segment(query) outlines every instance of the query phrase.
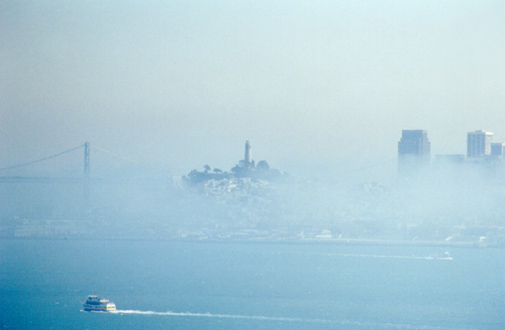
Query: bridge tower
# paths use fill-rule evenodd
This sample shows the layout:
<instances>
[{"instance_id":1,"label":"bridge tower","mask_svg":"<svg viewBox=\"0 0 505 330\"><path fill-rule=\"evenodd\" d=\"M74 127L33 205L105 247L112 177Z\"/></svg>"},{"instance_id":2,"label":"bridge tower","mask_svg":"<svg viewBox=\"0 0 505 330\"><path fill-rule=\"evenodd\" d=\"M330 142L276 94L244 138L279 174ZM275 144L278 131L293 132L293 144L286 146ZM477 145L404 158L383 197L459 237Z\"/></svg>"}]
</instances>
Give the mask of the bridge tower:
<instances>
[{"instance_id":1,"label":"bridge tower","mask_svg":"<svg viewBox=\"0 0 505 330\"><path fill-rule=\"evenodd\" d=\"M87 178L89 176L90 170L90 143L88 142L87 141L84 145L84 174Z\"/></svg>"}]
</instances>

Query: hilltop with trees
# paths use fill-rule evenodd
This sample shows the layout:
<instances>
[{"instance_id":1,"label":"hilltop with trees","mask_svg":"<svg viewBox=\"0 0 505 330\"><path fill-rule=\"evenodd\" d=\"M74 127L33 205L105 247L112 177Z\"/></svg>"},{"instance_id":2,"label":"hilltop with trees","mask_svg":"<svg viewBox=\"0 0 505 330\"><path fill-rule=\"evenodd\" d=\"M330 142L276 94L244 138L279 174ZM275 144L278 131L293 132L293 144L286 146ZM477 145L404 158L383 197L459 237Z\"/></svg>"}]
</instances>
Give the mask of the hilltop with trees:
<instances>
[{"instance_id":1,"label":"hilltop with trees","mask_svg":"<svg viewBox=\"0 0 505 330\"><path fill-rule=\"evenodd\" d=\"M239 163L229 170L231 171L223 171L217 168L212 169L209 165L204 165L202 172L195 169L191 171L188 175L183 177L183 181L191 185L196 185L200 183L212 180L217 180L217 181L225 179L242 178L249 178L253 180L262 180L271 182L279 180L288 176L287 174L276 169L271 168L267 161L262 160L255 164L254 160L250 160L250 146L248 142L246 142L246 157L238 162Z\"/></svg>"}]
</instances>

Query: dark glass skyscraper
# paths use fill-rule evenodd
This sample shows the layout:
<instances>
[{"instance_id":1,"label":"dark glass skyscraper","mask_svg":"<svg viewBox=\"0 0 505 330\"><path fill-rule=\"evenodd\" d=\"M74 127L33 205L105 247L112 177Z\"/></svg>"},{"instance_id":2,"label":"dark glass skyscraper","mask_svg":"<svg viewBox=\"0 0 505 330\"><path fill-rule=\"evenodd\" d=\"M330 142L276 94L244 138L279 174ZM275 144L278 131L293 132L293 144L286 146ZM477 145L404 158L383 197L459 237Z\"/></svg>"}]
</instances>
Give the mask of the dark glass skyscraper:
<instances>
[{"instance_id":1,"label":"dark glass skyscraper","mask_svg":"<svg viewBox=\"0 0 505 330\"><path fill-rule=\"evenodd\" d=\"M402 130L402 135L401 139L398 143L398 167L400 172L405 173L418 170L427 166L430 162L430 151L431 145L428 139L426 130Z\"/></svg>"}]
</instances>

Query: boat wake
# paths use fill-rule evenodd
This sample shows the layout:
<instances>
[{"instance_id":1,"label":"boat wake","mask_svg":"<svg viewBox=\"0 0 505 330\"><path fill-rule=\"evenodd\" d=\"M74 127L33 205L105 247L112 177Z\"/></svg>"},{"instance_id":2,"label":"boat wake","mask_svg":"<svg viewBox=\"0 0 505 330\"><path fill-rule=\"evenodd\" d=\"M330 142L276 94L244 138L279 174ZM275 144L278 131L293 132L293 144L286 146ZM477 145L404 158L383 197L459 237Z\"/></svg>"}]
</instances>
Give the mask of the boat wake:
<instances>
[{"instance_id":1,"label":"boat wake","mask_svg":"<svg viewBox=\"0 0 505 330\"><path fill-rule=\"evenodd\" d=\"M429 260L452 260L453 258L447 255L440 256L436 255L428 256L410 256L388 255L382 255L362 254L328 254L332 256L343 257L348 257L369 258L382 258L403 259L408 259Z\"/></svg>"},{"instance_id":2,"label":"boat wake","mask_svg":"<svg viewBox=\"0 0 505 330\"><path fill-rule=\"evenodd\" d=\"M402 323L397 324L391 323L379 323L362 321L340 320L314 319L292 318L264 316L253 316L233 314L194 313L190 312L174 312L170 311L164 312L133 310L115 310L117 311L103 312L105 314L118 314L122 315L126 314L135 315L153 315L164 316L187 317L234 319L268 321L289 322L331 324L335 324L349 326L354 326L366 329L373 328L377 328L407 330L413 329L440 330L451 330L454 328L450 328L435 326L423 325L415 324L417 325Z\"/></svg>"},{"instance_id":3,"label":"boat wake","mask_svg":"<svg viewBox=\"0 0 505 330\"><path fill-rule=\"evenodd\" d=\"M225 314L202 313L180 312L173 312L169 311L165 312L148 311L134 310L115 310L108 313L115 314L125 314L148 315L170 316L183 317L191 317L214 318L241 319L254 320L274 321L291 322L298 322L321 323L327 323L331 321L320 319L312 319L290 318L279 317L261 316L251 316L245 315Z\"/></svg>"}]
</instances>

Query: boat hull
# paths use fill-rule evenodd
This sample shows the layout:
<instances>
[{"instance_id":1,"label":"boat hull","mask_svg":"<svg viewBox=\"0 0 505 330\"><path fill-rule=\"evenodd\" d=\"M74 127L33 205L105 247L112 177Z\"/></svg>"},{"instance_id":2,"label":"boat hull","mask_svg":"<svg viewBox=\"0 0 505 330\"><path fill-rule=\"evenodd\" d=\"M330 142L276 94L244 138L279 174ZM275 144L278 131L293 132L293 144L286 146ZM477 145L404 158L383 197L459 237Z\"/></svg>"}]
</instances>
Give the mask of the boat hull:
<instances>
[{"instance_id":1,"label":"boat hull","mask_svg":"<svg viewBox=\"0 0 505 330\"><path fill-rule=\"evenodd\" d=\"M85 304L83 305L84 311L104 311L102 312L114 311L116 310L116 306L112 303L111 304L103 305L91 305Z\"/></svg>"}]
</instances>

